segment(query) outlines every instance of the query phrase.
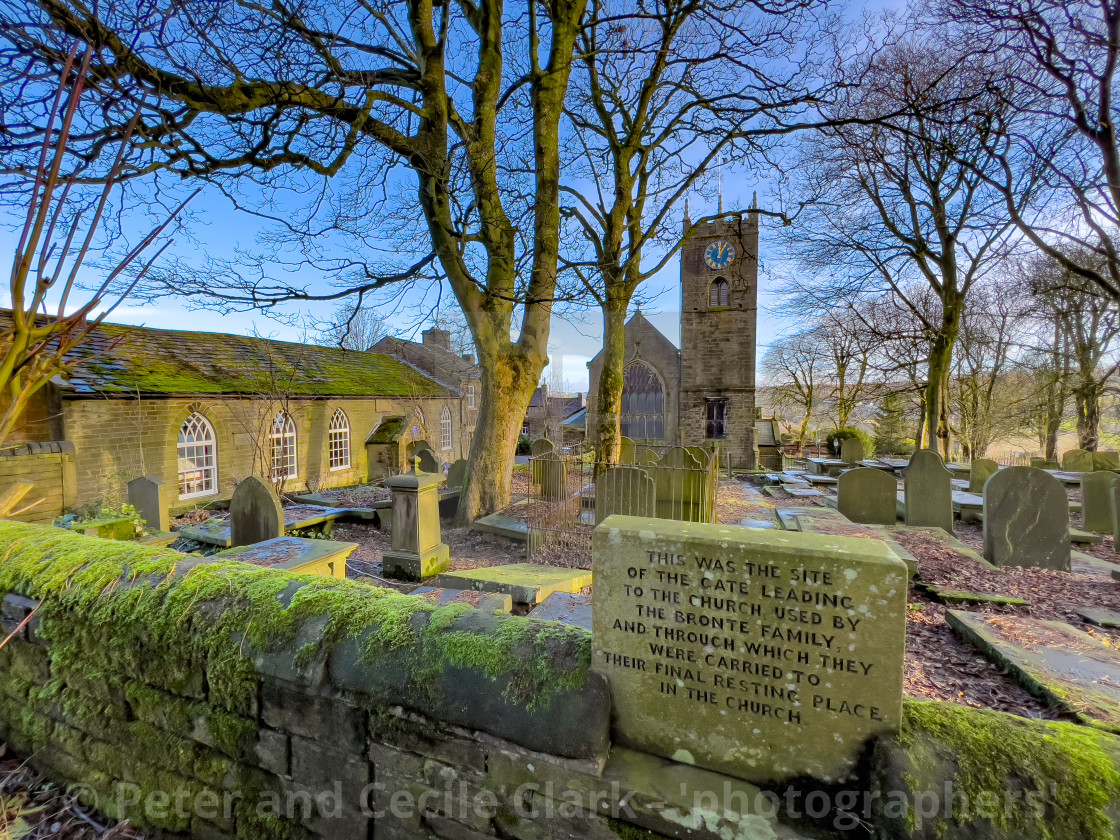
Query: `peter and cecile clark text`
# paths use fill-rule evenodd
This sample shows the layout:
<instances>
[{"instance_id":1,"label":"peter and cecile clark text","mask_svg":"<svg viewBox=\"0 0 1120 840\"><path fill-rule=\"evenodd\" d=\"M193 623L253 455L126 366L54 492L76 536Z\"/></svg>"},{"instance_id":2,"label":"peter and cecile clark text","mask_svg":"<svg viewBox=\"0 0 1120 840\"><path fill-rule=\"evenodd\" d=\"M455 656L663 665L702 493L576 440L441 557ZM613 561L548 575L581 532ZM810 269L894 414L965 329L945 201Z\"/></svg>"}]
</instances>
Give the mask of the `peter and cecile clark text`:
<instances>
[{"instance_id":1,"label":"peter and cecile clark text","mask_svg":"<svg viewBox=\"0 0 1120 840\"><path fill-rule=\"evenodd\" d=\"M639 672L652 678L660 694L696 704L724 708L734 712L800 726L808 713L882 721L881 708L838 695L837 689L851 679L831 680L832 675L853 675L859 680L875 678L876 664L859 658L860 604L844 591L837 572L650 550L647 564L626 567L626 580L615 594L616 613L610 629L639 644L623 643L615 646L626 653L600 648L596 665L601 670Z\"/></svg>"}]
</instances>

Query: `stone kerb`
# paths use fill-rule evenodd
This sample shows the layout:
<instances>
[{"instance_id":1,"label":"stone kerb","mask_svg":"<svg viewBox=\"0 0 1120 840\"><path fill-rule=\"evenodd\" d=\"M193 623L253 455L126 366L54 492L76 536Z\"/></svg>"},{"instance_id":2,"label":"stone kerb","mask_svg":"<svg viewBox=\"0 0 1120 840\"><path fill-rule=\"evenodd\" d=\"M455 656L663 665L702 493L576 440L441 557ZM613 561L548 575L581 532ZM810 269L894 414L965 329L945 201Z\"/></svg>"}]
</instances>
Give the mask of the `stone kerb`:
<instances>
[{"instance_id":1,"label":"stone kerb","mask_svg":"<svg viewBox=\"0 0 1120 840\"><path fill-rule=\"evenodd\" d=\"M656 495L655 482L649 472L639 467L625 466L608 468L595 479L595 509L596 525L611 515L620 514L633 516L654 517L656 509Z\"/></svg>"},{"instance_id":2,"label":"stone kerb","mask_svg":"<svg viewBox=\"0 0 1120 840\"><path fill-rule=\"evenodd\" d=\"M912 454L909 464L903 471L905 510L905 522L908 526L923 527L940 527L950 534L954 534L951 473L945 466L941 457L935 450L923 449Z\"/></svg>"},{"instance_id":3,"label":"stone kerb","mask_svg":"<svg viewBox=\"0 0 1120 840\"><path fill-rule=\"evenodd\" d=\"M283 536L285 532L285 523L282 504L272 485L259 476L252 475L238 483L231 498L230 516L232 547L249 545Z\"/></svg>"},{"instance_id":4,"label":"stone kerb","mask_svg":"<svg viewBox=\"0 0 1120 840\"><path fill-rule=\"evenodd\" d=\"M1037 468L1017 466L1000 470L985 483L984 494L983 546L985 559L998 566L1037 567L1069 571L1071 559L1069 535L1069 512L1067 495L1060 481L1050 474Z\"/></svg>"},{"instance_id":5,"label":"stone kerb","mask_svg":"<svg viewBox=\"0 0 1120 840\"><path fill-rule=\"evenodd\" d=\"M897 732L900 727L908 571L882 541L615 516L598 525L593 536L593 667L608 677L612 697L615 741L653 754L757 782L777 783L804 776L834 782L853 776L868 739Z\"/></svg>"},{"instance_id":6,"label":"stone kerb","mask_svg":"<svg viewBox=\"0 0 1120 840\"><path fill-rule=\"evenodd\" d=\"M897 482L892 474L880 469L861 467L846 471L838 478L838 511L854 523L892 525L897 522Z\"/></svg>"},{"instance_id":7,"label":"stone kerb","mask_svg":"<svg viewBox=\"0 0 1120 840\"><path fill-rule=\"evenodd\" d=\"M985 482L993 475L999 471L999 465L993 459L974 459L971 463L969 481L969 492L976 494L982 494Z\"/></svg>"}]
</instances>

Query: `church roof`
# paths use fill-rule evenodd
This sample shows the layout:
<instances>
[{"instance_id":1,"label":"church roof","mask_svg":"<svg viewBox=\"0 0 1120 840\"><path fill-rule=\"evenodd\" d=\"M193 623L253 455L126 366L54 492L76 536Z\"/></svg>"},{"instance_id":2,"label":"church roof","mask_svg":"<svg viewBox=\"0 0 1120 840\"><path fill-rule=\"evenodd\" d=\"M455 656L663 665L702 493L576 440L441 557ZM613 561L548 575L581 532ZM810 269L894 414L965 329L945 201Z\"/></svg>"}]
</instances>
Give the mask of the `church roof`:
<instances>
[{"instance_id":1,"label":"church roof","mask_svg":"<svg viewBox=\"0 0 1120 840\"><path fill-rule=\"evenodd\" d=\"M52 380L62 392L74 395L119 394L186 395L260 395L280 392L294 396L321 397L447 397L448 389L409 365L384 354L279 341L243 335L157 329L106 323L95 328L86 341L67 356L75 367Z\"/></svg>"},{"instance_id":2,"label":"church roof","mask_svg":"<svg viewBox=\"0 0 1120 840\"><path fill-rule=\"evenodd\" d=\"M662 348L674 353L678 352L678 348L671 340L658 330L656 326L639 310L634 313L625 325L626 336L628 342L633 339L639 342L648 340L653 343L662 345ZM603 351L601 350L591 360L588 364L595 363L602 355ZM641 357L640 351L636 356Z\"/></svg>"},{"instance_id":3,"label":"church roof","mask_svg":"<svg viewBox=\"0 0 1120 840\"><path fill-rule=\"evenodd\" d=\"M419 370L448 388L458 393L464 380L480 380L480 370L474 363L451 351L435 345L409 341L393 337L384 337L370 348L371 352L387 354Z\"/></svg>"}]
</instances>

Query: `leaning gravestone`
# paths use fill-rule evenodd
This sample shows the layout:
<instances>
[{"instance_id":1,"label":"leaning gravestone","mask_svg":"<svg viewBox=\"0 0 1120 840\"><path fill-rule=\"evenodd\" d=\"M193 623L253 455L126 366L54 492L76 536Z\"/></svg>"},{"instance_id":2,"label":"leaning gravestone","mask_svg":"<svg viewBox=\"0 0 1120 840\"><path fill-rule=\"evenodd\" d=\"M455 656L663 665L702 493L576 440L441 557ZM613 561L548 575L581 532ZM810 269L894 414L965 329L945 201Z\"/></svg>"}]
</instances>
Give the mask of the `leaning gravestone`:
<instances>
[{"instance_id":1,"label":"leaning gravestone","mask_svg":"<svg viewBox=\"0 0 1120 840\"><path fill-rule=\"evenodd\" d=\"M994 460L986 459L976 459L971 462L969 485L969 492L982 495L985 482L999 470L999 465Z\"/></svg>"},{"instance_id":2,"label":"leaning gravestone","mask_svg":"<svg viewBox=\"0 0 1120 840\"><path fill-rule=\"evenodd\" d=\"M838 510L853 523L893 525L897 522L897 482L891 473L875 468L859 467L844 472L838 479Z\"/></svg>"},{"instance_id":3,"label":"leaning gravestone","mask_svg":"<svg viewBox=\"0 0 1120 840\"><path fill-rule=\"evenodd\" d=\"M150 476L143 476L132 480L127 484L129 502L136 510L138 514L151 529L165 533L170 531L170 521L169 510L170 502L168 488L160 479Z\"/></svg>"},{"instance_id":4,"label":"leaning gravestone","mask_svg":"<svg viewBox=\"0 0 1120 840\"><path fill-rule=\"evenodd\" d=\"M655 482L646 470L631 466L621 466L608 469L595 479L595 512L596 524L600 523L608 516L616 514L650 517L655 516L656 506Z\"/></svg>"},{"instance_id":5,"label":"leaning gravestone","mask_svg":"<svg viewBox=\"0 0 1120 840\"><path fill-rule=\"evenodd\" d=\"M284 536L285 532L283 506L272 485L254 474L238 483L233 493L230 504L231 547L250 545Z\"/></svg>"},{"instance_id":6,"label":"leaning gravestone","mask_svg":"<svg viewBox=\"0 0 1120 840\"><path fill-rule=\"evenodd\" d=\"M864 447L862 441L858 438L853 437L843 439L840 444L840 459L849 464L856 464L864 460L866 456Z\"/></svg>"},{"instance_id":7,"label":"leaning gravestone","mask_svg":"<svg viewBox=\"0 0 1120 840\"><path fill-rule=\"evenodd\" d=\"M635 462L636 449L634 441L627 437L623 436L620 440L620 451L618 463L622 465L633 465Z\"/></svg>"},{"instance_id":8,"label":"leaning gravestone","mask_svg":"<svg viewBox=\"0 0 1120 840\"><path fill-rule=\"evenodd\" d=\"M1069 514L1068 501L1064 487L1057 478L1038 468L1017 466L1001 470L988 480L984 489L983 551L985 559L998 566L1038 567L1066 571L1070 570Z\"/></svg>"},{"instance_id":9,"label":"leaning gravestone","mask_svg":"<svg viewBox=\"0 0 1120 840\"><path fill-rule=\"evenodd\" d=\"M954 533L951 474L938 453L929 449L921 449L912 455L909 465L903 470L905 509L905 522L908 526L941 528L950 534Z\"/></svg>"},{"instance_id":10,"label":"leaning gravestone","mask_svg":"<svg viewBox=\"0 0 1120 840\"><path fill-rule=\"evenodd\" d=\"M1098 451L1093 453L1093 462L1095 471L1120 471L1120 453L1113 451Z\"/></svg>"},{"instance_id":11,"label":"leaning gravestone","mask_svg":"<svg viewBox=\"0 0 1120 840\"><path fill-rule=\"evenodd\" d=\"M805 776L833 782L852 776L869 739L897 732L900 726L908 574L905 565L879 540L613 516L594 531L592 667L605 675L611 690L614 741L643 751L760 783L778 783Z\"/></svg>"},{"instance_id":12,"label":"leaning gravestone","mask_svg":"<svg viewBox=\"0 0 1120 840\"><path fill-rule=\"evenodd\" d=\"M566 495L567 479L567 463L556 451L546 452L534 461L538 471L539 484L541 489L541 497L546 500L556 501L564 499Z\"/></svg>"},{"instance_id":13,"label":"leaning gravestone","mask_svg":"<svg viewBox=\"0 0 1120 840\"><path fill-rule=\"evenodd\" d=\"M1062 470L1069 472L1078 472L1085 473L1092 472L1094 468L1093 457L1093 453L1082 449L1073 449L1064 453L1062 457Z\"/></svg>"},{"instance_id":14,"label":"leaning gravestone","mask_svg":"<svg viewBox=\"0 0 1120 840\"><path fill-rule=\"evenodd\" d=\"M458 459L450 465L447 475L447 487L462 487L466 477L468 466L468 462L464 459Z\"/></svg>"},{"instance_id":15,"label":"leaning gravestone","mask_svg":"<svg viewBox=\"0 0 1120 840\"><path fill-rule=\"evenodd\" d=\"M1081 480L1082 510L1082 526L1084 530L1099 533L1111 533L1113 529L1111 491L1120 478L1116 473L1109 471L1083 473Z\"/></svg>"}]
</instances>

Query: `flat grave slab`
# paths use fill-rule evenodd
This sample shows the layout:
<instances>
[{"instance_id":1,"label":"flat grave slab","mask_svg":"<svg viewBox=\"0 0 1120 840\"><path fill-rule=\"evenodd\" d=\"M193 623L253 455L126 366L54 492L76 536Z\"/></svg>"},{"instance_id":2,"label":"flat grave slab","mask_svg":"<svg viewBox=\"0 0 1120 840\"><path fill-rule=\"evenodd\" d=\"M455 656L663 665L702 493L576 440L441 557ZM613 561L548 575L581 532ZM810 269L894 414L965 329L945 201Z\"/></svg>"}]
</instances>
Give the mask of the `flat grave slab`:
<instances>
[{"instance_id":1,"label":"flat grave slab","mask_svg":"<svg viewBox=\"0 0 1120 840\"><path fill-rule=\"evenodd\" d=\"M1066 486L1080 486L1081 482L1081 474L1076 472L1052 471L1047 470Z\"/></svg>"},{"instance_id":2,"label":"flat grave slab","mask_svg":"<svg viewBox=\"0 0 1120 840\"><path fill-rule=\"evenodd\" d=\"M972 549L966 544L954 536L947 533L942 529L934 527L924 527L899 525L892 527L885 527L884 532L889 535L892 531L905 532L916 532L945 548L950 550L962 560L975 563L989 570L997 570L997 567L985 560L982 555Z\"/></svg>"},{"instance_id":3,"label":"flat grave slab","mask_svg":"<svg viewBox=\"0 0 1120 840\"><path fill-rule=\"evenodd\" d=\"M1070 541L1075 544L1079 544L1096 545L1101 543L1103 539L1102 535L1074 528L1070 528Z\"/></svg>"},{"instance_id":4,"label":"flat grave slab","mask_svg":"<svg viewBox=\"0 0 1120 840\"><path fill-rule=\"evenodd\" d=\"M274 569L342 578L346 578L346 559L359 545L355 543L285 536L216 553L211 559L220 560L234 560Z\"/></svg>"},{"instance_id":5,"label":"flat grave slab","mask_svg":"<svg viewBox=\"0 0 1120 840\"><path fill-rule=\"evenodd\" d=\"M212 517L206 521L196 524L182 525L177 532L179 537L202 543L229 548L232 544L231 526L226 518Z\"/></svg>"},{"instance_id":6,"label":"flat grave slab","mask_svg":"<svg viewBox=\"0 0 1120 840\"><path fill-rule=\"evenodd\" d=\"M967 492L969 491L970 483L968 480L956 478L952 478L950 483L954 491L962 491Z\"/></svg>"},{"instance_id":7,"label":"flat grave slab","mask_svg":"<svg viewBox=\"0 0 1120 840\"><path fill-rule=\"evenodd\" d=\"M767 530L779 528L779 522L775 520L766 520L742 519L739 524L744 527Z\"/></svg>"},{"instance_id":8,"label":"flat grave slab","mask_svg":"<svg viewBox=\"0 0 1120 840\"><path fill-rule=\"evenodd\" d=\"M338 519L350 513L349 509L328 507L319 505L297 505L284 508L285 529L290 530L306 528ZM177 536L200 542L229 548L232 544L231 526L228 517L212 517L204 522L196 525L184 525L179 528Z\"/></svg>"},{"instance_id":9,"label":"flat grave slab","mask_svg":"<svg viewBox=\"0 0 1120 840\"><path fill-rule=\"evenodd\" d=\"M784 488L788 494L796 498L803 498L820 497L824 495L821 491L809 488L808 486L785 485Z\"/></svg>"},{"instance_id":10,"label":"flat grave slab","mask_svg":"<svg viewBox=\"0 0 1120 840\"><path fill-rule=\"evenodd\" d=\"M1120 628L1120 613L1103 609L1085 608L1077 609L1077 614L1089 622L1098 626L1109 629L1116 629Z\"/></svg>"},{"instance_id":11,"label":"flat grave slab","mask_svg":"<svg viewBox=\"0 0 1120 840\"><path fill-rule=\"evenodd\" d=\"M559 622L565 624L582 627L588 631L592 631L592 596L573 593L556 592L549 596L530 613L530 617L542 620Z\"/></svg>"},{"instance_id":12,"label":"flat grave slab","mask_svg":"<svg viewBox=\"0 0 1120 840\"><path fill-rule=\"evenodd\" d=\"M806 481L811 485L834 485L838 484L838 478L834 476L820 475L811 474L805 476Z\"/></svg>"},{"instance_id":13,"label":"flat grave slab","mask_svg":"<svg viewBox=\"0 0 1120 840\"><path fill-rule=\"evenodd\" d=\"M952 462L946 462L945 467L951 472L957 475L969 476L971 472L971 465L967 464L960 464Z\"/></svg>"},{"instance_id":14,"label":"flat grave slab","mask_svg":"<svg viewBox=\"0 0 1120 840\"><path fill-rule=\"evenodd\" d=\"M815 507L779 508L776 512L785 530L812 532L815 527L815 523L826 523L852 525L850 521L837 510L831 507Z\"/></svg>"},{"instance_id":15,"label":"flat grave slab","mask_svg":"<svg viewBox=\"0 0 1120 840\"><path fill-rule=\"evenodd\" d=\"M1024 599L1006 595L974 592L965 590L953 589L926 582L915 582L915 587L941 602L949 604L984 604L1002 606L1029 606L1030 602Z\"/></svg>"},{"instance_id":16,"label":"flat grave slab","mask_svg":"<svg viewBox=\"0 0 1120 840\"><path fill-rule=\"evenodd\" d=\"M478 519L472 523L471 528L479 532L491 534L520 542L528 542L528 527L527 522L503 512L498 512Z\"/></svg>"},{"instance_id":17,"label":"flat grave slab","mask_svg":"<svg viewBox=\"0 0 1120 840\"><path fill-rule=\"evenodd\" d=\"M409 594L423 597L442 607L454 604L465 604L487 612L498 612L507 613L511 612L513 605L512 598L509 594L493 593L485 593L473 590L443 588L427 586L421 586L412 590Z\"/></svg>"},{"instance_id":18,"label":"flat grave slab","mask_svg":"<svg viewBox=\"0 0 1120 840\"><path fill-rule=\"evenodd\" d=\"M1063 622L1037 620L1019 616L1004 615L996 616L951 610L946 613L946 621L963 639L1002 667L1008 668L1031 693L1074 715L1082 723L1120 734L1120 654L1091 636Z\"/></svg>"},{"instance_id":19,"label":"flat grave slab","mask_svg":"<svg viewBox=\"0 0 1120 840\"><path fill-rule=\"evenodd\" d=\"M1120 565L1103 560L1087 553L1074 550L1071 554L1071 572L1078 574L1090 575L1102 577L1111 577L1114 572L1120 571Z\"/></svg>"},{"instance_id":20,"label":"flat grave slab","mask_svg":"<svg viewBox=\"0 0 1120 840\"><path fill-rule=\"evenodd\" d=\"M486 592L497 592L510 594L517 603L538 604L555 592L578 592L593 583L591 570L569 569L525 563L519 563L443 573L436 580L436 585L443 588L471 589Z\"/></svg>"}]
</instances>

